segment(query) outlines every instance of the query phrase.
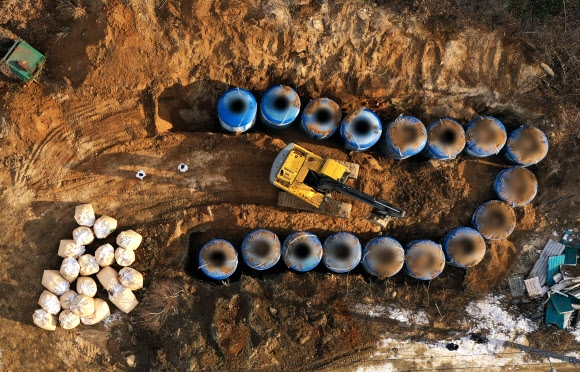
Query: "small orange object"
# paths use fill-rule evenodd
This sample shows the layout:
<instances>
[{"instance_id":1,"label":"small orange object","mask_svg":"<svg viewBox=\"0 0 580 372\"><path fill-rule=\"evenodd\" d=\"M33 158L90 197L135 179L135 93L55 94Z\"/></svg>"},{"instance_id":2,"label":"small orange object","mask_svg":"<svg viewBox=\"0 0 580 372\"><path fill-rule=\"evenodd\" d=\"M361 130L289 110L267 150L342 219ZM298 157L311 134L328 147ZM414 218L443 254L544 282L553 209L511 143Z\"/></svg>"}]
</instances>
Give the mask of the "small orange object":
<instances>
[{"instance_id":1,"label":"small orange object","mask_svg":"<svg viewBox=\"0 0 580 372\"><path fill-rule=\"evenodd\" d=\"M18 66L24 70L29 72L30 68L27 61L23 60L19 61L18 62Z\"/></svg>"}]
</instances>

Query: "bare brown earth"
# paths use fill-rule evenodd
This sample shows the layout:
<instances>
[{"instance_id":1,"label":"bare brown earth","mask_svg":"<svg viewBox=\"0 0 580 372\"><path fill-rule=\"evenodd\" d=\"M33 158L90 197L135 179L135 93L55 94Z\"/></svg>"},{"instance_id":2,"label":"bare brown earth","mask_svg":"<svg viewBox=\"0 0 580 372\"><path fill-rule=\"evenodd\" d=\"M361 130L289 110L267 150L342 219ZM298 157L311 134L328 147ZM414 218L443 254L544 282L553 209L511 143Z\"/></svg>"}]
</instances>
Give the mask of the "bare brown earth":
<instances>
[{"instance_id":1,"label":"bare brown earth","mask_svg":"<svg viewBox=\"0 0 580 372\"><path fill-rule=\"evenodd\" d=\"M0 4L0 25L25 39L48 56L47 68L39 83L26 86L3 77L0 83L0 227L0 370L129 370L126 358L133 355L140 370L276 370L351 369L364 364L386 332L424 339L448 337L450 331L466 331L463 309L468 302L490 293L507 293L507 276L514 270L525 270L533 261L533 255L519 256L525 243L539 249L553 232L579 225L578 110L556 98L562 80L552 80L541 66L547 52L527 39L474 23L457 26L443 18L402 9L401 1L390 6L357 0L351 2L266 0L261 2L229 1L70 1L86 12L66 10L59 1L9 1ZM405 208L408 218L393 221L383 233L405 242L420 238L439 240L452 228L468 224L475 207L493 197L492 183L496 173L508 166L500 156L477 160L463 155L452 161L438 162L415 158L399 162L382 157L377 153L346 153L336 138L325 142L309 141L296 127L277 134L260 127L238 137L219 132L215 110L218 96L230 86L243 86L259 95L269 86L282 83L296 87L304 105L313 97L329 96L347 111L365 105L377 112L385 124L402 114L418 116L426 125L441 117L454 117L464 124L479 115L494 115L511 130L523 124L537 125L547 134L551 148L545 160L530 168L539 180L539 193L531 205L517 209L517 229L509 240L490 243L482 263L467 271L447 266L440 278L426 284L400 274L379 282L357 271L347 275L331 274L322 269L306 274L291 273L280 265L263 275L241 266L227 283L210 283L200 275L193 258L203 243L216 236L230 240L237 248L248 231L262 226L284 237L293 230L308 229L323 238L339 230L353 231L364 243L380 232L363 218L369 208L354 201L351 220L276 208L277 190L267 182L269 169L278 150L293 141L319 154L362 165L355 187ZM58 240L70 238L75 204L91 202L97 213L115 217L121 229L131 228L145 236L134 267L146 274L145 289L136 293L141 303L134 312L103 325L51 333L34 327L31 316L41 291L42 270L59 268ZM391 304L413 310L424 309L430 317L429 327L404 327L393 320L364 318L350 311L356 303ZM541 325L532 343L561 353L579 349L570 334ZM512 301L525 316L536 314L539 304ZM181 162L190 166L186 174L176 171ZM142 182L134 176L141 169L148 174ZM421 368L400 362L400 368Z\"/></svg>"}]
</instances>

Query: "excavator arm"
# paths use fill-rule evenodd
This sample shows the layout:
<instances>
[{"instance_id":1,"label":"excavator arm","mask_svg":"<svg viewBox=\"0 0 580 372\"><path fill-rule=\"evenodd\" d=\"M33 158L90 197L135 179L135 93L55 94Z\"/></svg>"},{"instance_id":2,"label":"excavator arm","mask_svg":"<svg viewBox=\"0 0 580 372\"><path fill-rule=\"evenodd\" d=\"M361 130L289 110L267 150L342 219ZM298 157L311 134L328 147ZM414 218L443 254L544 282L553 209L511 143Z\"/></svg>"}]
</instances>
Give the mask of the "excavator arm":
<instances>
[{"instance_id":1,"label":"excavator arm","mask_svg":"<svg viewBox=\"0 0 580 372\"><path fill-rule=\"evenodd\" d=\"M387 202L372 196L342 183L320 174L310 171L307 176L304 182L306 184L320 192L326 194L332 191L338 192L365 203L373 207L372 214L378 217L384 218L389 216L401 218L405 216L405 212L399 209Z\"/></svg>"}]
</instances>

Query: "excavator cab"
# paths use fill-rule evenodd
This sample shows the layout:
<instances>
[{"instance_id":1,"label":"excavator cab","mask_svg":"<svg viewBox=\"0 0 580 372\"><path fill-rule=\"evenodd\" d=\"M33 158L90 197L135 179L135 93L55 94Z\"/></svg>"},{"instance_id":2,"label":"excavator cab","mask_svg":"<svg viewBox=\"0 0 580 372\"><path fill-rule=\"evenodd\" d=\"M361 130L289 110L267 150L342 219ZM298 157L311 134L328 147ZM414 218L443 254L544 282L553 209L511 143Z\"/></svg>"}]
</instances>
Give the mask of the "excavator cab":
<instances>
[{"instance_id":1,"label":"excavator cab","mask_svg":"<svg viewBox=\"0 0 580 372\"><path fill-rule=\"evenodd\" d=\"M370 221L384 227L390 217L404 217L404 211L400 210L386 202L346 185L348 178L356 178L358 174L358 165L319 156L297 145L291 143L281 150L274 161L270 173L270 182L284 191L280 193L277 205L292 208L316 212L338 217L349 218L352 207L349 203L340 202L332 198L331 192L338 192L368 204L374 207L366 218Z\"/></svg>"}]
</instances>

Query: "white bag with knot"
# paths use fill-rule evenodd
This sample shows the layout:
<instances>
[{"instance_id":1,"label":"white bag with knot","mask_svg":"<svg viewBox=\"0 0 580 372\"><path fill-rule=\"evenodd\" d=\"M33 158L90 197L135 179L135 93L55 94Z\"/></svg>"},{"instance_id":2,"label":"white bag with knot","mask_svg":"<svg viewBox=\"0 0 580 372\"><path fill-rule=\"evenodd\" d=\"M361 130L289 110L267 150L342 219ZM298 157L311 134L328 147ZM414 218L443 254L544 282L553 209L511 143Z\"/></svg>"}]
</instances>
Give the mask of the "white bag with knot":
<instances>
[{"instance_id":1,"label":"white bag with knot","mask_svg":"<svg viewBox=\"0 0 580 372\"><path fill-rule=\"evenodd\" d=\"M74 217L76 221L79 225L83 226L92 227L95 222L95 216L93 208L91 204L83 204L75 207L75 213Z\"/></svg>"},{"instance_id":2,"label":"white bag with knot","mask_svg":"<svg viewBox=\"0 0 580 372\"><path fill-rule=\"evenodd\" d=\"M77 260L71 257L65 258L62 262L60 269L60 273L64 279L71 283L78 277L80 270L80 266Z\"/></svg>"},{"instance_id":3,"label":"white bag with knot","mask_svg":"<svg viewBox=\"0 0 580 372\"><path fill-rule=\"evenodd\" d=\"M119 272L118 278L121 284L126 287L132 290L137 290L143 288L143 275L138 271L132 268L128 267L123 267Z\"/></svg>"},{"instance_id":4,"label":"white bag with knot","mask_svg":"<svg viewBox=\"0 0 580 372\"><path fill-rule=\"evenodd\" d=\"M64 309L69 309L72 301L78 294L78 293L72 290L69 290L60 296L60 304L63 310Z\"/></svg>"},{"instance_id":5,"label":"white bag with knot","mask_svg":"<svg viewBox=\"0 0 580 372\"><path fill-rule=\"evenodd\" d=\"M103 300L98 298L94 300L95 313L87 317L84 317L80 319L83 324L88 325L93 325L101 321L110 316L110 310L108 304Z\"/></svg>"},{"instance_id":6,"label":"white bag with knot","mask_svg":"<svg viewBox=\"0 0 580 372\"><path fill-rule=\"evenodd\" d=\"M109 266L115 262L115 249L109 244L104 244L97 249L95 253L95 257L98 263L101 267Z\"/></svg>"},{"instance_id":7,"label":"white bag with knot","mask_svg":"<svg viewBox=\"0 0 580 372\"><path fill-rule=\"evenodd\" d=\"M60 274L57 270L44 270L42 280L42 285L51 292L58 296L59 296L66 292L70 290L70 283L64 278Z\"/></svg>"},{"instance_id":8,"label":"white bag with knot","mask_svg":"<svg viewBox=\"0 0 580 372\"><path fill-rule=\"evenodd\" d=\"M78 294L84 295L89 297L93 297L96 295L97 291L97 284L96 284L95 280L89 277L78 277L76 287Z\"/></svg>"},{"instance_id":9,"label":"white bag with knot","mask_svg":"<svg viewBox=\"0 0 580 372\"><path fill-rule=\"evenodd\" d=\"M76 327L80 324L80 318L70 310L68 309L63 311L62 311L59 316L59 322L60 326L64 329L70 330Z\"/></svg>"},{"instance_id":10,"label":"white bag with knot","mask_svg":"<svg viewBox=\"0 0 580 372\"><path fill-rule=\"evenodd\" d=\"M108 291L114 286L120 284L117 278L118 274L116 270L109 266L107 266L100 270L96 275L99 281L104 288Z\"/></svg>"},{"instance_id":11,"label":"white bag with knot","mask_svg":"<svg viewBox=\"0 0 580 372\"><path fill-rule=\"evenodd\" d=\"M117 237L116 241L119 246L129 250L134 250L138 248L142 240L142 236L134 231L132 230L127 230L121 232Z\"/></svg>"},{"instance_id":12,"label":"white bag with knot","mask_svg":"<svg viewBox=\"0 0 580 372\"><path fill-rule=\"evenodd\" d=\"M120 247L116 249L115 254L115 258L117 263L121 266L128 266L134 263L135 259L135 254L133 250L128 249L121 247Z\"/></svg>"},{"instance_id":13,"label":"white bag with knot","mask_svg":"<svg viewBox=\"0 0 580 372\"><path fill-rule=\"evenodd\" d=\"M42 309L37 309L33 314L33 320L34 324L43 329L53 331L56 329L57 323L57 316L48 313Z\"/></svg>"},{"instance_id":14,"label":"white bag with knot","mask_svg":"<svg viewBox=\"0 0 580 372\"><path fill-rule=\"evenodd\" d=\"M100 267L96 259L93 255L87 254L85 254L79 258L78 262L80 266L80 275L84 276L88 276L97 273L100 269Z\"/></svg>"},{"instance_id":15,"label":"white bag with knot","mask_svg":"<svg viewBox=\"0 0 580 372\"><path fill-rule=\"evenodd\" d=\"M59 248L58 251L58 255L63 258L74 257L72 258L78 259L85 251L85 247L77 244L74 240L60 240Z\"/></svg>"},{"instance_id":16,"label":"white bag with knot","mask_svg":"<svg viewBox=\"0 0 580 372\"><path fill-rule=\"evenodd\" d=\"M113 286L109 291L109 300L123 312L128 313L132 311L139 302L138 301L132 291L120 284Z\"/></svg>"},{"instance_id":17,"label":"white bag with knot","mask_svg":"<svg viewBox=\"0 0 580 372\"><path fill-rule=\"evenodd\" d=\"M78 294L72 301L71 305L69 310L71 311L80 318L89 316L94 313L94 299L85 295Z\"/></svg>"},{"instance_id":18,"label":"white bag with knot","mask_svg":"<svg viewBox=\"0 0 580 372\"><path fill-rule=\"evenodd\" d=\"M93 228L96 238L103 239L107 237L116 230L117 226L117 221L111 217L104 215L96 220L94 224Z\"/></svg>"},{"instance_id":19,"label":"white bag with knot","mask_svg":"<svg viewBox=\"0 0 580 372\"><path fill-rule=\"evenodd\" d=\"M91 244L94 240L94 235L92 231L89 227L83 226L81 226L73 230L73 239L77 244L86 246L87 245Z\"/></svg>"},{"instance_id":20,"label":"white bag with knot","mask_svg":"<svg viewBox=\"0 0 580 372\"><path fill-rule=\"evenodd\" d=\"M56 315L60 312L61 308L60 302L58 297L54 294L47 290L44 290L41 295L39 299L38 303L42 308L46 312L50 314Z\"/></svg>"}]
</instances>

